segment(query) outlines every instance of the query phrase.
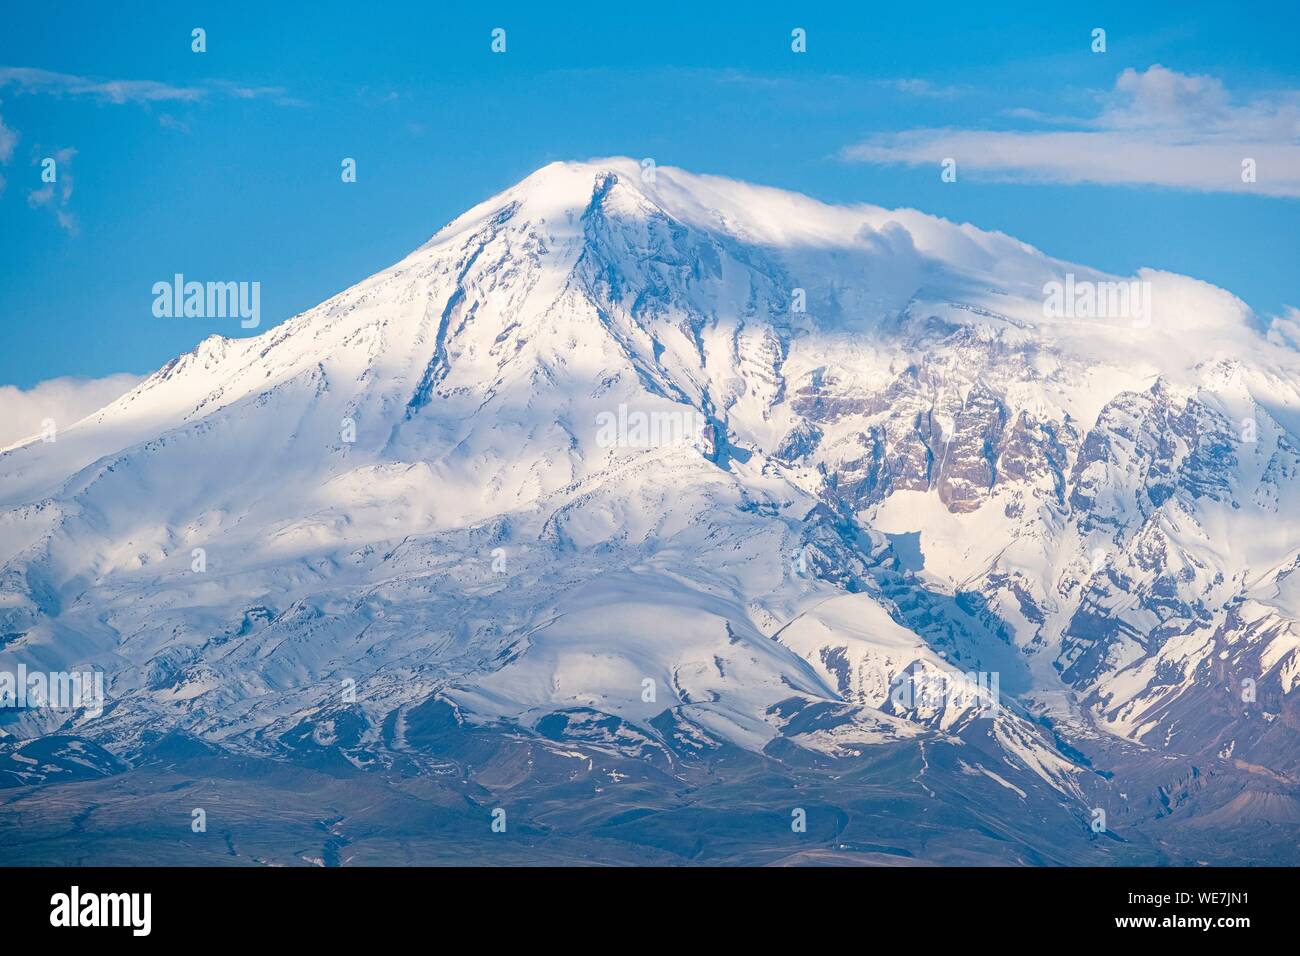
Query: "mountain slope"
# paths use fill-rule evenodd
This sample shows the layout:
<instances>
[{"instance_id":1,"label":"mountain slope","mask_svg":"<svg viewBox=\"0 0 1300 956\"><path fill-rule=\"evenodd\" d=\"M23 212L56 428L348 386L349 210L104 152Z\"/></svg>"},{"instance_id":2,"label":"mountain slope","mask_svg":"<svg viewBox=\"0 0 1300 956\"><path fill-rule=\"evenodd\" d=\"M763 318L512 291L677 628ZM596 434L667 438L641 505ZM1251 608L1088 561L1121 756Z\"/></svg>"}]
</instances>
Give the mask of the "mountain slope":
<instances>
[{"instance_id":1,"label":"mountain slope","mask_svg":"<svg viewBox=\"0 0 1300 956\"><path fill-rule=\"evenodd\" d=\"M909 211L825 206L800 196L662 168L649 181L631 160L551 165L454 221L403 261L255 339L208 339L51 443L30 439L0 453L0 663L50 670L90 664L108 675L105 714L9 710L4 730L14 738L77 734L128 763L145 761L164 729L238 753L312 762L331 752L355 767L397 771L489 739L494 753L541 752L652 765L667 793L728 754L745 753L795 768L899 757L896 782L925 800L953 794L964 815L1071 820L1016 839L1040 854L1068 827L1086 859L1093 809L1141 822L1170 812L1133 806L1196 769L1195 814L1220 812L1235 799L1284 819L1295 805L1296 537L1300 355L1267 336L1239 300L1193 279L1148 271L1150 312L1130 319L1045 318L1047 283L1114 281L1008 238ZM460 730L428 736L432 715Z\"/></svg>"}]
</instances>

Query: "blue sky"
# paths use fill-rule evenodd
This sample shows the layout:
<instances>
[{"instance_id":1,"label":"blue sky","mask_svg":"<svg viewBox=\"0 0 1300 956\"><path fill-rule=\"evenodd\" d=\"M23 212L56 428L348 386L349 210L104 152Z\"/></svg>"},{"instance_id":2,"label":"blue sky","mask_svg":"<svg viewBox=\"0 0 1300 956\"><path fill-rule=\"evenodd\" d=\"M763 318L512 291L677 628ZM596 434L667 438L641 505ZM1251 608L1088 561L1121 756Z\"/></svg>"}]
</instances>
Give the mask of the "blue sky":
<instances>
[{"instance_id":1,"label":"blue sky","mask_svg":"<svg viewBox=\"0 0 1300 956\"><path fill-rule=\"evenodd\" d=\"M0 384L27 387L49 377L150 371L209 335L258 333L402 257L455 215L549 161L619 154L799 190L826 200L912 207L1016 236L1060 257L1126 275L1144 265L1186 273L1235 291L1263 316L1300 304L1300 19L1295 3L1211 14L1172 4L1091 4L1075 13L1017 5L744 4L742 15L699 3L568 4L563 16L526 4L311 3L11 4L0 45ZM263 326L246 332L236 320L155 318L151 286L179 272L190 278L261 282ZM941 183L935 157L957 150L958 182ZM1258 183L1241 184L1236 153L1259 156ZM60 180L42 193L41 159L58 155ZM357 183L339 180L342 157L357 159ZM807 54L790 51L793 27L807 29ZM490 52L492 28L506 28L507 53ZM206 29L207 52L191 52L192 28ZM1106 53L1090 50L1094 27L1106 29Z\"/></svg>"}]
</instances>

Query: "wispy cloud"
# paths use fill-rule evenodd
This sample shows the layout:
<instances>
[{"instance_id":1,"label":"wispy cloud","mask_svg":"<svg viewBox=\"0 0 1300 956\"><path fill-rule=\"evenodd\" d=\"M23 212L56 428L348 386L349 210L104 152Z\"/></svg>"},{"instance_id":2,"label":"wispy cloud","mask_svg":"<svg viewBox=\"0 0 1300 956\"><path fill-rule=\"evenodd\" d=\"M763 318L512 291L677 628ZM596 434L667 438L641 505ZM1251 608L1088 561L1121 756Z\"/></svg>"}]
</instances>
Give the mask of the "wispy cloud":
<instances>
[{"instance_id":1,"label":"wispy cloud","mask_svg":"<svg viewBox=\"0 0 1300 956\"><path fill-rule=\"evenodd\" d=\"M100 79L28 67L0 67L0 88L10 87L22 93L62 96L85 96L116 104L136 103L197 102L215 93L245 100L267 100L282 105L302 105L301 101L291 98L284 88L276 86L258 86L216 80L194 85L177 85L151 80Z\"/></svg>"},{"instance_id":2,"label":"wispy cloud","mask_svg":"<svg viewBox=\"0 0 1300 956\"><path fill-rule=\"evenodd\" d=\"M2 116L0 119L0 162L7 163L10 159L17 141L17 134L12 130L5 126Z\"/></svg>"},{"instance_id":3,"label":"wispy cloud","mask_svg":"<svg viewBox=\"0 0 1300 956\"><path fill-rule=\"evenodd\" d=\"M284 87L276 86L257 86L217 80L209 84L214 91L242 100L267 100L277 105L297 107L306 106L305 102L290 95Z\"/></svg>"},{"instance_id":4,"label":"wispy cloud","mask_svg":"<svg viewBox=\"0 0 1300 956\"><path fill-rule=\"evenodd\" d=\"M1216 77L1185 75L1155 64L1143 73L1130 68L1119 75L1113 88L1100 96L1097 115L1072 119L1019 110L1014 118L1058 129L1003 130L943 128L922 128L878 135L842 150L844 159L874 163L921 165L956 159L960 172L1005 181L1154 185L1200 191L1251 192L1274 196L1300 197L1300 90L1284 90L1239 103ZM1254 176L1244 174L1243 163L1250 167Z\"/></svg>"},{"instance_id":5,"label":"wispy cloud","mask_svg":"<svg viewBox=\"0 0 1300 956\"><path fill-rule=\"evenodd\" d=\"M159 123L162 127L175 130L182 133L188 134L190 130L189 124L168 113L165 113L159 116Z\"/></svg>"},{"instance_id":6,"label":"wispy cloud","mask_svg":"<svg viewBox=\"0 0 1300 956\"><path fill-rule=\"evenodd\" d=\"M2 116L0 116L0 164L7 165L11 159L18 137L17 133L6 126ZM4 192L6 181L4 176L0 174L0 196Z\"/></svg>"},{"instance_id":7,"label":"wispy cloud","mask_svg":"<svg viewBox=\"0 0 1300 956\"><path fill-rule=\"evenodd\" d=\"M917 78L900 78L880 81L880 85L906 95L928 98L943 99L952 99L962 95L966 91L964 87L952 85L936 84L928 80Z\"/></svg>"},{"instance_id":8,"label":"wispy cloud","mask_svg":"<svg viewBox=\"0 0 1300 956\"><path fill-rule=\"evenodd\" d=\"M0 90L11 90L17 94L62 97L85 97L112 104L194 104L216 96L244 100L265 100L282 106L301 106L306 104L291 97L283 87L246 85L222 80L206 81L199 85L176 85L150 80L99 79L36 68L0 66ZM77 150L68 148L55 153L59 178L56 183L48 183L27 193L27 202L33 208L47 208L52 210L61 228L73 236L79 232L76 216L68 209L74 185L69 165ZM0 116L0 165L8 165L19 134L4 124ZM170 113L164 113L158 118L161 126L187 133L190 125ZM6 179L0 174L0 195L5 191Z\"/></svg>"},{"instance_id":9,"label":"wispy cloud","mask_svg":"<svg viewBox=\"0 0 1300 956\"><path fill-rule=\"evenodd\" d=\"M75 96L89 96L120 104L130 102L141 103L175 101L197 101L207 94L201 87L179 86L148 80L98 80L80 76L34 68L18 67L0 67L0 87L13 87L23 92Z\"/></svg>"}]
</instances>

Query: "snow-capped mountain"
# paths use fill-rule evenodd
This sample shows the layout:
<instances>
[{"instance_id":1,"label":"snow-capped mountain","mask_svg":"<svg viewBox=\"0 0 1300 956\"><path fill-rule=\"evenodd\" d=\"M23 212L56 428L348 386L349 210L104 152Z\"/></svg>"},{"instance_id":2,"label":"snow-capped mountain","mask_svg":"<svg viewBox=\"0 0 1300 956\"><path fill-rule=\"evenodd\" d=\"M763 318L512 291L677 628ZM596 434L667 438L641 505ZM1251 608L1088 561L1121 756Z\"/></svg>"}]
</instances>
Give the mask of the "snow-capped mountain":
<instances>
[{"instance_id":1,"label":"snow-capped mountain","mask_svg":"<svg viewBox=\"0 0 1300 956\"><path fill-rule=\"evenodd\" d=\"M1019 815L1045 822L1024 853L1095 840L1094 809L1137 824L1172 814L1247 826L1299 820L1295 689L1300 655L1300 351L1230 294L1190 278L1150 271L1125 279L1055 260L1014 239L907 210L830 206L790 193L621 160L550 165L458 218L403 261L254 339L209 338L91 417L0 453L0 669L105 671L103 714L34 708L4 711L8 770L15 783L39 782L58 761L21 759L44 738L92 748L105 775L142 762L167 732L236 754L293 761L330 753L374 772L424 773L473 739L528 749L528 770L460 775L493 793L602 762L635 760L674 780L737 752L792 766L835 767L900 755L878 779L980 819ZM1134 291L1120 310L1078 297L1054 309L1050 290Z\"/></svg>"}]
</instances>

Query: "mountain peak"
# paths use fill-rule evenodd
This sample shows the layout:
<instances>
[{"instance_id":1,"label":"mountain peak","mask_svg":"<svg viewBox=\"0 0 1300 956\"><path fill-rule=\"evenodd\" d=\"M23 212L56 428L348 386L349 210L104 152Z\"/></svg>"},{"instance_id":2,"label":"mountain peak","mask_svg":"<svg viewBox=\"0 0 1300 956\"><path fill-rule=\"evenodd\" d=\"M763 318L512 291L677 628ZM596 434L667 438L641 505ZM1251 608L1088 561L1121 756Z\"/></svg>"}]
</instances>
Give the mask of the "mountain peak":
<instances>
[{"instance_id":1,"label":"mountain peak","mask_svg":"<svg viewBox=\"0 0 1300 956\"><path fill-rule=\"evenodd\" d=\"M552 162L449 223L422 250L456 243L495 219L544 226L539 233L557 240L600 241L582 232L589 209L626 222L655 220L708 242L737 243L772 262L792 286L808 293L820 277L837 269L858 274L851 282L872 291L864 305L877 311L928 310L948 322L1014 329L1051 329L1059 345L1101 357L1126 350L1146 355L1159 364L1188 370L1206 357L1268 347L1249 308L1231 293L1187 277L1146 269L1126 277L1055 259L1016 238L909 209L891 210L869 204L831 205L798 193L621 157ZM1196 347L1188 350L1186 332L1194 326L1199 335Z\"/></svg>"},{"instance_id":2,"label":"mountain peak","mask_svg":"<svg viewBox=\"0 0 1300 956\"><path fill-rule=\"evenodd\" d=\"M852 760L884 744L968 787L976 776L1042 812L1085 812L1092 788L1110 788L1025 713L1030 705L1083 747L1109 734L1211 760L1230 738L1240 759L1293 772L1296 749L1248 711L1200 723L1225 701L1218 673L1251 674L1273 714L1300 674L1300 644L1290 627L1296 547L1285 519L1300 512L1300 379L1295 354L1245 328L1237 299L1187 278L1152 273L1149 323L1094 320L1080 292L1105 275L1054 260L1014 239L907 210L828 205L793 193L618 159L548 165L459 218L409 257L253 339L210 338L95 416L0 455L0 655L32 666L105 669L114 704L99 717L22 712L6 729L23 736L75 729L116 753L141 753L159 726L265 755L337 745L359 766L395 759L427 730L416 715L447 706L483 732L648 760L667 773L691 753L724 747ZM996 676L1007 706L986 714L991 685L933 702L929 685L960 686L966 674ZM1045 289L1059 281L1063 315L1045 316ZM343 680L355 682L360 704L338 703Z\"/></svg>"},{"instance_id":3,"label":"mountain peak","mask_svg":"<svg viewBox=\"0 0 1300 956\"><path fill-rule=\"evenodd\" d=\"M527 221L555 221L586 208L602 179L612 176L630 183L639 177L640 166L633 160L623 156L609 159L582 162L570 161L556 161L546 164L503 191L469 209L438 232L427 245L434 245L478 226L507 210Z\"/></svg>"}]
</instances>

